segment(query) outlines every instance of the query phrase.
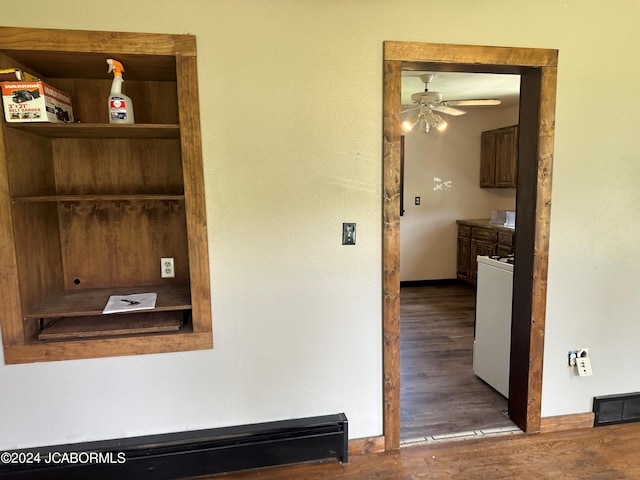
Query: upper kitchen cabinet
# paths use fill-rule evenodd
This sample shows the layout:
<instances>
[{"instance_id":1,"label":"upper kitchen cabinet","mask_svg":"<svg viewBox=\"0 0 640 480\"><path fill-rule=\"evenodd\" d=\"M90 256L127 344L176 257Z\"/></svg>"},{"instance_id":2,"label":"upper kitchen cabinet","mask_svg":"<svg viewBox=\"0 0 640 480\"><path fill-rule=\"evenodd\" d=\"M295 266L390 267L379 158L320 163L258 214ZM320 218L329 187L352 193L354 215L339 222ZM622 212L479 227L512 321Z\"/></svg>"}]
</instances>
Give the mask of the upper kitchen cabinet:
<instances>
[{"instance_id":1,"label":"upper kitchen cabinet","mask_svg":"<svg viewBox=\"0 0 640 480\"><path fill-rule=\"evenodd\" d=\"M518 144L518 126L515 125L494 130L486 131L481 134L481 155L480 178L480 187L485 188L516 188L517 180Z\"/></svg>"},{"instance_id":2,"label":"upper kitchen cabinet","mask_svg":"<svg viewBox=\"0 0 640 480\"><path fill-rule=\"evenodd\" d=\"M198 93L196 43L194 36L111 32L71 31L0 27L0 69L19 68L71 95L76 123L2 123L0 130L0 281L3 303L0 319L6 364L209 349L213 347L209 269ZM111 83L106 58L117 58L125 65L124 90L133 100L137 124L109 124L107 104ZM103 315L109 297L153 292L157 297L153 308ZM172 258L174 263L161 264L161 258Z\"/></svg>"}]
</instances>

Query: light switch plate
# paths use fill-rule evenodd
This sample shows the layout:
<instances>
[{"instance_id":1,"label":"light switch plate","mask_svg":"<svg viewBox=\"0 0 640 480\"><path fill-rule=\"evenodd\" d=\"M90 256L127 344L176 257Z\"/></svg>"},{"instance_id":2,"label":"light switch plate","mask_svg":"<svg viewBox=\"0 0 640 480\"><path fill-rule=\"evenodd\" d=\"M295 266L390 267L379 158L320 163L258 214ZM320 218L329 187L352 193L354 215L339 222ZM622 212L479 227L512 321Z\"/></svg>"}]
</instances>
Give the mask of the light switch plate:
<instances>
[{"instance_id":1,"label":"light switch plate","mask_svg":"<svg viewBox=\"0 0 640 480\"><path fill-rule=\"evenodd\" d=\"M343 223L342 240L342 245L356 245L356 223Z\"/></svg>"}]
</instances>

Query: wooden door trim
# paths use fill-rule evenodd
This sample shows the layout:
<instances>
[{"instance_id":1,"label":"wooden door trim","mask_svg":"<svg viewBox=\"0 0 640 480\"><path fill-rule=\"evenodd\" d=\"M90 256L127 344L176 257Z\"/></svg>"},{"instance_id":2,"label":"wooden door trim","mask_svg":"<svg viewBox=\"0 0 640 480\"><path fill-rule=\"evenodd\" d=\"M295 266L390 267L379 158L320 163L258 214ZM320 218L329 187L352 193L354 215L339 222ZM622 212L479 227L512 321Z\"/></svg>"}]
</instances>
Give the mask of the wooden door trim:
<instances>
[{"instance_id":1,"label":"wooden door trim","mask_svg":"<svg viewBox=\"0 0 640 480\"><path fill-rule=\"evenodd\" d=\"M516 293L514 286L514 304L517 295L525 296L526 308L514 313L521 328L516 333L527 347L523 352L512 352L520 361L513 365L511 378L518 380L517 385L510 381L510 394L509 408L513 420L527 433L540 432L542 368L546 303L548 248L556 89L557 50L387 41L384 45L383 62L383 293L383 425L386 450L398 449L400 442L400 272L399 251L400 157L401 73L403 69L412 70L427 66L431 70L504 73L517 73L526 78L533 96L521 112L534 119L520 140L520 147L526 146L530 151L529 157L535 164L527 178L533 185L526 202L532 202L531 214L518 224L518 231L523 233L516 236L516 248L531 248L531 255L523 255L522 266L514 271L514 284L519 282L520 288ZM522 204L525 200L520 194L518 201ZM519 172L519 191L521 181Z\"/></svg>"}]
</instances>

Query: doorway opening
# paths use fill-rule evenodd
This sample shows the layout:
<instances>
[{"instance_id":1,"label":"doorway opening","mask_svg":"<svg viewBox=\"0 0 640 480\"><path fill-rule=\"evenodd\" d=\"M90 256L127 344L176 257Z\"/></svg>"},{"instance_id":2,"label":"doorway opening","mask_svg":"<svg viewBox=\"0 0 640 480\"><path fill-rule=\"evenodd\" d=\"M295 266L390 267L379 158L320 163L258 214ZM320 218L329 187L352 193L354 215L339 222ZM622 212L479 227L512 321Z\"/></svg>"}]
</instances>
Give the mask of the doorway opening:
<instances>
[{"instance_id":1,"label":"doorway opening","mask_svg":"<svg viewBox=\"0 0 640 480\"><path fill-rule=\"evenodd\" d=\"M421 71L403 69L401 102L403 133L401 138L400 329L401 384L400 403L401 445L435 441L521 433L520 429L509 419L505 385L508 380L509 331L507 326L486 336L488 322L494 330L496 319L481 316L481 344L476 348L476 316L475 261L471 272L470 260L476 255L511 254L513 231L488 225L492 210L515 210L515 151L504 157L500 188L484 188L481 173L481 133L501 128L518 129L520 75ZM424 79L429 79L429 98L443 99L446 107L433 106L447 123L446 130L410 128L416 109L413 99L425 88ZM491 303L503 313L511 307L511 287L498 288L496 284L490 292L500 297ZM451 109L448 102L455 104L462 99L499 99L480 102L464 100L465 105ZM504 176L505 168L511 165L514 173ZM407 198L403 203L403 192L406 188ZM501 243L497 249L498 229Z\"/></svg>"},{"instance_id":2,"label":"doorway opening","mask_svg":"<svg viewBox=\"0 0 640 480\"><path fill-rule=\"evenodd\" d=\"M519 428L528 433L539 432L540 425L543 342L546 301L546 285L551 188L557 58L557 50L398 42L384 42L383 147L383 368L384 413L383 422L385 450L398 449L400 444L400 290L399 264L400 158L400 109L401 73L403 69L481 73L508 73L521 75L517 208L518 232L515 249L518 253L517 265L514 269L511 347L511 366L508 409L510 418Z\"/></svg>"}]
</instances>

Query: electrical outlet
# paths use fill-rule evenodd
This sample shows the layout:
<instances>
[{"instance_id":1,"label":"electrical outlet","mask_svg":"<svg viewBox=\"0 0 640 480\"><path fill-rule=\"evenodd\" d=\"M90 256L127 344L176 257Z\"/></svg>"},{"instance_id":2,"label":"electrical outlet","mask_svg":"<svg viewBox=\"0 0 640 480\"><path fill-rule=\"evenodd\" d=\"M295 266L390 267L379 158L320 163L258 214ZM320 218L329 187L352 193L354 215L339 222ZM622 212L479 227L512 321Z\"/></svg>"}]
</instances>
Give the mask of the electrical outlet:
<instances>
[{"instance_id":1,"label":"electrical outlet","mask_svg":"<svg viewBox=\"0 0 640 480\"><path fill-rule=\"evenodd\" d=\"M589 348L583 348L579 349L568 351L568 365L571 367L576 367L578 359L585 358L589 357Z\"/></svg>"},{"instance_id":2,"label":"electrical outlet","mask_svg":"<svg viewBox=\"0 0 640 480\"><path fill-rule=\"evenodd\" d=\"M165 258L161 258L161 278L171 278L175 277L174 258L172 257L167 257Z\"/></svg>"},{"instance_id":3,"label":"electrical outlet","mask_svg":"<svg viewBox=\"0 0 640 480\"><path fill-rule=\"evenodd\" d=\"M415 205L417 206L421 205L421 197L417 196L416 196L414 200Z\"/></svg>"}]
</instances>

